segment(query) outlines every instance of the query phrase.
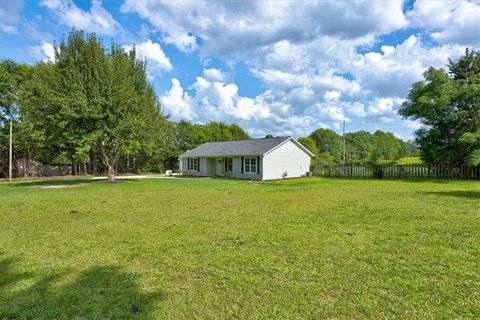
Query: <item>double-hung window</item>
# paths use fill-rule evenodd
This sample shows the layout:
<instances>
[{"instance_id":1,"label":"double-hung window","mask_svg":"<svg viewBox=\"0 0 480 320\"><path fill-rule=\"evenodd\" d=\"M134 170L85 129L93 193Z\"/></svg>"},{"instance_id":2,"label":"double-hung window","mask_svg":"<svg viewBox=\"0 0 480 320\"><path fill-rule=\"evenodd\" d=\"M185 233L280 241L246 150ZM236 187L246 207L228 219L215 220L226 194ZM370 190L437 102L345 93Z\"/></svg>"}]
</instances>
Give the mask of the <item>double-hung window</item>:
<instances>
[{"instance_id":1,"label":"double-hung window","mask_svg":"<svg viewBox=\"0 0 480 320\"><path fill-rule=\"evenodd\" d=\"M198 171L199 168L198 163L198 158L189 158L188 161L188 170L197 171Z\"/></svg>"},{"instance_id":2,"label":"double-hung window","mask_svg":"<svg viewBox=\"0 0 480 320\"><path fill-rule=\"evenodd\" d=\"M249 174L257 173L257 158L255 157L245 157L244 160L244 169L245 173L251 173Z\"/></svg>"},{"instance_id":3,"label":"double-hung window","mask_svg":"<svg viewBox=\"0 0 480 320\"><path fill-rule=\"evenodd\" d=\"M227 172L232 172L233 170L233 158L227 158Z\"/></svg>"}]
</instances>

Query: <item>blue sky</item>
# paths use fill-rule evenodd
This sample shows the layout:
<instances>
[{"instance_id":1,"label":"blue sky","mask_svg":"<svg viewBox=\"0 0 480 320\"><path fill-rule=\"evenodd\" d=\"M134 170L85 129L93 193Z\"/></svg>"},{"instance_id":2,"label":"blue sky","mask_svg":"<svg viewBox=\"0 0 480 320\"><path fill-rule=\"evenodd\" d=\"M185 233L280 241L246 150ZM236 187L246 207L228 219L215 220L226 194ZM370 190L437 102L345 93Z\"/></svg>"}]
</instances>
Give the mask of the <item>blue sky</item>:
<instances>
[{"instance_id":1,"label":"blue sky","mask_svg":"<svg viewBox=\"0 0 480 320\"><path fill-rule=\"evenodd\" d=\"M279 2L231 1L116 1L32 1L10 0L0 2L0 56L28 63L51 59L54 41L59 41L72 27L97 34L108 44L112 40L129 49L134 45L148 62L148 72L165 112L175 121L183 119L195 122L222 121L241 124L253 137L261 137L266 134L304 136L320 126L340 131L342 121L346 119L348 131L381 129L392 131L401 138L409 139L420 123L402 119L396 114L412 83L421 79L421 75L429 66L444 67L449 59L459 57L467 47L477 50L480 46L480 1L379 1L375 2L331 1L312 2L306 1Z\"/></svg>"}]
</instances>

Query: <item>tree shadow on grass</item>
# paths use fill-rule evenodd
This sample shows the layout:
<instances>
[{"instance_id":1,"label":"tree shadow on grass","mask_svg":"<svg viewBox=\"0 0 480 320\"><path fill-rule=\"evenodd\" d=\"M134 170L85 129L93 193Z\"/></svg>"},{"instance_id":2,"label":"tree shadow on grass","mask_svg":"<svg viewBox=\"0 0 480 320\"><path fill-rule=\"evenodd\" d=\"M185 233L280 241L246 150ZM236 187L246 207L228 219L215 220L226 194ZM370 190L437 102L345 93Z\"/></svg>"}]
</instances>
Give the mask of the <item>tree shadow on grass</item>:
<instances>
[{"instance_id":1,"label":"tree shadow on grass","mask_svg":"<svg viewBox=\"0 0 480 320\"><path fill-rule=\"evenodd\" d=\"M31 181L19 182L14 182L8 186L15 187L45 186L52 185L70 185L83 184L98 183L99 181L91 179L85 178L81 178L77 179L59 179Z\"/></svg>"},{"instance_id":2,"label":"tree shadow on grass","mask_svg":"<svg viewBox=\"0 0 480 320\"><path fill-rule=\"evenodd\" d=\"M68 272L55 273L41 276L39 280L34 278L32 273L15 271L15 260L9 259L0 260L0 319L141 319L148 318L148 312L154 302L164 297L160 292L144 292L139 286L135 275L123 271L119 266L93 266L76 276L73 281L65 281ZM31 279L36 279L32 285L26 286ZM20 284L21 289L15 289L16 284ZM28 283L20 283L27 280Z\"/></svg>"},{"instance_id":3,"label":"tree shadow on grass","mask_svg":"<svg viewBox=\"0 0 480 320\"><path fill-rule=\"evenodd\" d=\"M480 191L447 191L443 192L427 192L428 194L444 196L456 197L463 198L480 200Z\"/></svg>"},{"instance_id":4,"label":"tree shadow on grass","mask_svg":"<svg viewBox=\"0 0 480 320\"><path fill-rule=\"evenodd\" d=\"M82 178L78 179L66 179L44 180L35 181L17 182L13 183L7 186L16 187L37 187L58 186L64 185L66 186L70 186L90 184L105 184L110 183L105 180L107 179L101 179ZM116 180L115 183L127 183L134 182L137 180L132 179L127 181L123 180Z\"/></svg>"}]
</instances>

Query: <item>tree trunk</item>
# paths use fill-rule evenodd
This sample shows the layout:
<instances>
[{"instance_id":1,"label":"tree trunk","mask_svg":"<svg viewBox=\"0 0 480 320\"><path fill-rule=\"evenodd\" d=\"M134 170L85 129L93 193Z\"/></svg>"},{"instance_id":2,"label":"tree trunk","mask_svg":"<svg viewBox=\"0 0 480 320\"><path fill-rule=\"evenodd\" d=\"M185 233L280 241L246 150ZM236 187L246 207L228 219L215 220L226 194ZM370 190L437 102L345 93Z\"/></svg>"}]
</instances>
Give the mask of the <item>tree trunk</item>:
<instances>
[{"instance_id":1,"label":"tree trunk","mask_svg":"<svg viewBox=\"0 0 480 320\"><path fill-rule=\"evenodd\" d=\"M115 175L114 166L110 164L106 167L108 168L107 177L108 182L113 182L111 183L115 182Z\"/></svg>"},{"instance_id":2,"label":"tree trunk","mask_svg":"<svg viewBox=\"0 0 480 320\"><path fill-rule=\"evenodd\" d=\"M108 182L112 183L115 182L115 174L119 157L119 152L118 152L113 148L112 147L113 144L114 143L110 142L106 144L106 148L104 144L100 144L101 154L102 152L103 162L104 164L107 169L107 178Z\"/></svg>"},{"instance_id":3,"label":"tree trunk","mask_svg":"<svg viewBox=\"0 0 480 320\"><path fill-rule=\"evenodd\" d=\"M94 177L97 173L97 165L96 161L97 161L95 153L93 152L91 156L91 170L93 176L94 174Z\"/></svg>"}]
</instances>

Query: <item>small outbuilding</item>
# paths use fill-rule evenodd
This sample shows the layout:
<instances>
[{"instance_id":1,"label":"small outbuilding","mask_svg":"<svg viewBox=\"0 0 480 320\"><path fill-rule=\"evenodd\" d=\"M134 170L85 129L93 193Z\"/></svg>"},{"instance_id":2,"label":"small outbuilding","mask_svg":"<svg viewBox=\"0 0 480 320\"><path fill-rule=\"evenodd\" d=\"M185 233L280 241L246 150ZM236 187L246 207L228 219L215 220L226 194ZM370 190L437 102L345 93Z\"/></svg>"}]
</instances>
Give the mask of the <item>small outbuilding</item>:
<instances>
[{"instance_id":1,"label":"small outbuilding","mask_svg":"<svg viewBox=\"0 0 480 320\"><path fill-rule=\"evenodd\" d=\"M208 177L228 177L242 179L266 180L299 177L305 176L309 172L311 159L314 155L293 137L274 137L272 138L252 139L248 140L234 141L214 142L206 143L186 152L179 157L179 166L180 170L183 175Z\"/></svg>"}]
</instances>

